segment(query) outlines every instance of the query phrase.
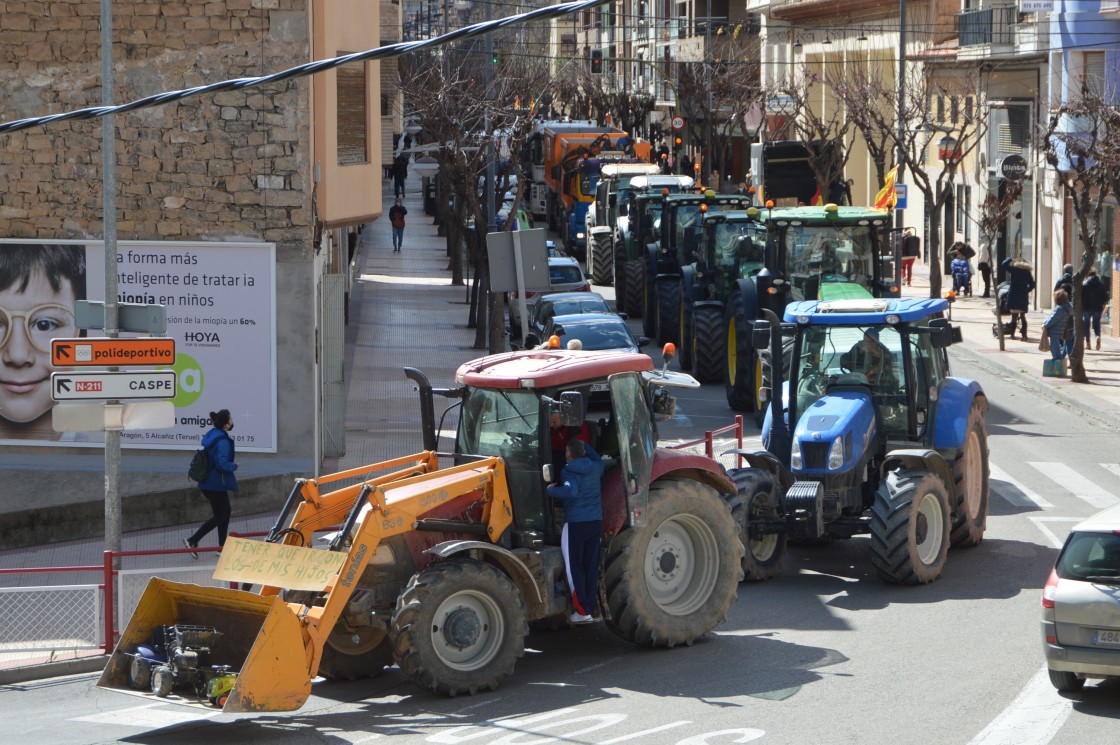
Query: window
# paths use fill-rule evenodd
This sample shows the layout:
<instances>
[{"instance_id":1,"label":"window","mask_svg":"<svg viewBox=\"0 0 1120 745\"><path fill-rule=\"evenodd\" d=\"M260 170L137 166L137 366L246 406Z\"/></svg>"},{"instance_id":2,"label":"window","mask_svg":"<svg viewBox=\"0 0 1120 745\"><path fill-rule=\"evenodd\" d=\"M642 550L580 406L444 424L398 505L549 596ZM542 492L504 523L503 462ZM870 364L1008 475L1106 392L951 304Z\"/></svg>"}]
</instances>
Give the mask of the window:
<instances>
[{"instance_id":1,"label":"window","mask_svg":"<svg viewBox=\"0 0 1120 745\"><path fill-rule=\"evenodd\" d=\"M345 65L336 69L336 115L338 163L342 165L369 163L368 131L367 68L366 63ZM349 52L338 52L341 57Z\"/></svg>"},{"instance_id":2,"label":"window","mask_svg":"<svg viewBox=\"0 0 1120 745\"><path fill-rule=\"evenodd\" d=\"M1105 94L1105 53L1101 51L1083 52L1083 66L1079 82L1081 91L1098 94Z\"/></svg>"}]
</instances>

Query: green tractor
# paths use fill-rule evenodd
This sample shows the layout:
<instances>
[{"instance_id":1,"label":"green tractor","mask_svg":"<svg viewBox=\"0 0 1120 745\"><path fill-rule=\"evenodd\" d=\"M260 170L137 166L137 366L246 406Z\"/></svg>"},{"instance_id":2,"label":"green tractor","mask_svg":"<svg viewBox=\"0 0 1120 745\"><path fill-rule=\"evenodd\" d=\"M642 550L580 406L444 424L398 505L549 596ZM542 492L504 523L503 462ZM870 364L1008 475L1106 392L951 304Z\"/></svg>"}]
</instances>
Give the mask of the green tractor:
<instances>
[{"instance_id":1,"label":"green tractor","mask_svg":"<svg viewBox=\"0 0 1120 745\"><path fill-rule=\"evenodd\" d=\"M691 188L693 181L689 176L655 175L633 178L624 204L619 206L619 215L615 223L614 270L617 309L633 318L646 317L643 327L652 322L646 313L645 260L648 247L658 241L661 210L664 197ZM643 333L649 334L649 329L645 327Z\"/></svg>"},{"instance_id":2,"label":"green tractor","mask_svg":"<svg viewBox=\"0 0 1120 745\"><path fill-rule=\"evenodd\" d=\"M633 190L642 187L632 183L636 180L644 180L659 173L659 165L646 163L620 162L602 164L594 199L587 212L585 230L588 242L587 266L593 282L599 285L610 285L616 281L613 272L615 256L617 225L620 218L625 216L628 206L628 197Z\"/></svg>"},{"instance_id":3,"label":"green tractor","mask_svg":"<svg viewBox=\"0 0 1120 745\"><path fill-rule=\"evenodd\" d=\"M653 292L648 294L645 312L656 319L655 327L649 333L656 334L662 343L674 343L683 351L681 344L684 319L681 310L682 269L695 261L701 244L702 222L704 215L748 209L749 197L742 195L717 195L712 189L700 194L683 194L666 196L663 203L658 244L647 248L646 275L647 287L653 287ZM683 354L679 359L683 370L691 368L691 359Z\"/></svg>"},{"instance_id":4,"label":"green tractor","mask_svg":"<svg viewBox=\"0 0 1120 745\"><path fill-rule=\"evenodd\" d=\"M698 379L707 382L724 381L729 406L738 411L755 411L757 421L762 421L757 391L763 384L763 361L750 344L751 327L767 308L780 315L789 302L805 300L832 300L848 298L888 298L900 296L899 260L886 235L890 220L885 212L865 208L829 206L756 209L705 215L703 236L694 262L682 269L680 283L682 341L680 355L683 369L695 369Z\"/></svg>"}]
</instances>

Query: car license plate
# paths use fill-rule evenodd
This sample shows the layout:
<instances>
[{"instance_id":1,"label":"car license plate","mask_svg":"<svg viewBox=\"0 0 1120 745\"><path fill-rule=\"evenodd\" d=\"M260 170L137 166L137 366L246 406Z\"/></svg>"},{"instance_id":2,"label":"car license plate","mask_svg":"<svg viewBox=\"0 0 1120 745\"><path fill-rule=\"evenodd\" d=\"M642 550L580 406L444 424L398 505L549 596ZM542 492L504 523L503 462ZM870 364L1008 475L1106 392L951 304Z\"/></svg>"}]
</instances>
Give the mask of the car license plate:
<instances>
[{"instance_id":1,"label":"car license plate","mask_svg":"<svg viewBox=\"0 0 1120 745\"><path fill-rule=\"evenodd\" d=\"M596 384L592 384L590 388L590 392L604 392L609 390L609 383L598 383Z\"/></svg>"},{"instance_id":2,"label":"car license plate","mask_svg":"<svg viewBox=\"0 0 1120 745\"><path fill-rule=\"evenodd\" d=\"M1093 632L1092 644L1102 646L1120 646L1120 630L1110 630L1098 629Z\"/></svg>"}]
</instances>

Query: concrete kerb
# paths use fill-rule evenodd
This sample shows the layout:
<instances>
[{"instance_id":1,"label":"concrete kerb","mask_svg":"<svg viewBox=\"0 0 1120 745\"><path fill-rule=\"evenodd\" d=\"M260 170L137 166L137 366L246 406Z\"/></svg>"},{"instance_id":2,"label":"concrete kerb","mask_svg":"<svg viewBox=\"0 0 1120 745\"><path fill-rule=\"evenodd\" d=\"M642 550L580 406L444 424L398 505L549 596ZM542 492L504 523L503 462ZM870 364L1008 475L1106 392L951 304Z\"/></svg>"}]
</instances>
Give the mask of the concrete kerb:
<instances>
[{"instance_id":1,"label":"concrete kerb","mask_svg":"<svg viewBox=\"0 0 1120 745\"><path fill-rule=\"evenodd\" d=\"M33 681L39 681L58 677L102 671L109 660L109 655L99 654L99 655L68 660L45 663L23 667L0 669L0 686L6 686Z\"/></svg>"}]
</instances>

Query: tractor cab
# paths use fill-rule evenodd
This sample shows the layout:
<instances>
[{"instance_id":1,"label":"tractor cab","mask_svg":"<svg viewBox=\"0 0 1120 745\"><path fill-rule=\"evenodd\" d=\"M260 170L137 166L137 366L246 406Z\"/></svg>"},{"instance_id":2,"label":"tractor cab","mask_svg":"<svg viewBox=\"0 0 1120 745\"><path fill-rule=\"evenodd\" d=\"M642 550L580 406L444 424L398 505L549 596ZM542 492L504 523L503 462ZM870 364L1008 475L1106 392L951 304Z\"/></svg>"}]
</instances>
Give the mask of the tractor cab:
<instances>
[{"instance_id":1,"label":"tractor cab","mask_svg":"<svg viewBox=\"0 0 1120 745\"><path fill-rule=\"evenodd\" d=\"M559 545L562 523L556 507L546 496L545 465L552 466L551 478L559 478L563 447L555 448L554 424L566 430L563 435L585 439L607 460L607 475L616 467L623 467L625 505L617 505L634 521L644 513L656 439L655 420L672 414L673 403L665 388L700 385L688 375L654 370L650 356L642 354L556 350L532 350L483 358L460 366L456 379L464 387L448 393L463 398L454 451L463 462L477 456L499 456L503 459L514 513L513 547L536 548L542 544ZM593 395L609 395L607 406L595 409L588 407Z\"/></svg>"},{"instance_id":2,"label":"tractor cab","mask_svg":"<svg viewBox=\"0 0 1120 745\"><path fill-rule=\"evenodd\" d=\"M694 254L695 280L697 286L706 288L708 297L724 300L729 296L734 280L741 277L754 277L766 264L766 230L756 222L747 211L734 211L722 213L704 214L702 239L698 250Z\"/></svg>"},{"instance_id":3,"label":"tractor cab","mask_svg":"<svg viewBox=\"0 0 1120 745\"><path fill-rule=\"evenodd\" d=\"M944 300L897 300L868 298L793 303L786 307L784 328L793 334L790 366L783 393L786 423L792 423L790 469L795 470L833 471L852 466L849 456L854 452L884 452L889 447L932 447L934 414L941 386L949 375L946 347L959 339L959 329L952 329L944 318ZM757 344L770 343L768 326L759 323ZM858 435L862 441L854 445L846 439ZM764 436L771 426L769 419L764 424Z\"/></svg>"}]
</instances>

